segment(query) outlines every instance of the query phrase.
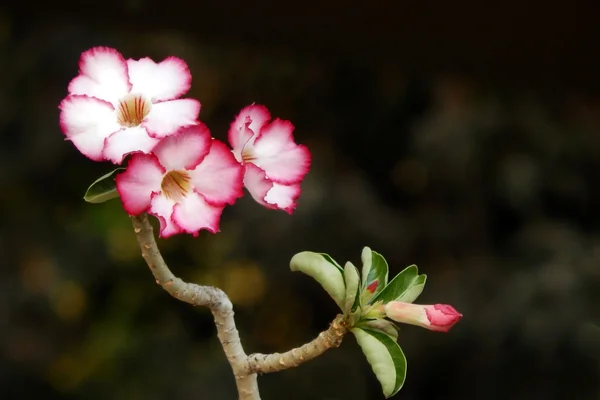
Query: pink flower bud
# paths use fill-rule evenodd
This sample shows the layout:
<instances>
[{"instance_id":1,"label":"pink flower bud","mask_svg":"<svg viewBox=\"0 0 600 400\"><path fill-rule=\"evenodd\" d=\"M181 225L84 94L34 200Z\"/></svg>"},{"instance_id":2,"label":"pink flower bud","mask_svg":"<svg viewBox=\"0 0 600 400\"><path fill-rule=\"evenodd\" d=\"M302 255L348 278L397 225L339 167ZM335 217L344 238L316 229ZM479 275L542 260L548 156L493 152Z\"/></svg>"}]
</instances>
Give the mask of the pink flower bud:
<instances>
[{"instance_id":1,"label":"pink flower bud","mask_svg":"<svg viewBox=\"0 0 600 400\"><path fill-rule=\"evenodd\" d=\"M385 309L387 317L397 322L415 325L431 330L436 331L446 332L462 318L462 314L456 311L452 306L443 304L427 305L420 305L397 301L393 301L386 304Z\"/></svg>"}]
</instances>

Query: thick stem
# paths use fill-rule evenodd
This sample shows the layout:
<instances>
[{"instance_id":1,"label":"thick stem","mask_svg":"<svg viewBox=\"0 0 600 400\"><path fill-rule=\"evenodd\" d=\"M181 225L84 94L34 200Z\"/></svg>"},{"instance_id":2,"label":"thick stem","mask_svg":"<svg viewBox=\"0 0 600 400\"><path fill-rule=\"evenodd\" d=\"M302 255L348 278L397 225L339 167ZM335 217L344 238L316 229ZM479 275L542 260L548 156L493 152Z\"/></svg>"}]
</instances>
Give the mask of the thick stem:
<instances>
[{"instance_id":1,"label":"thick stem","mask_svg":"<svg viewBox=\"0 0 600 400\"><path fill-rule=\"evenodd\" d=\"M142 254L158 284L172 296L179 300L186 302L195 306L204 306L210 309L214 317L218 337L221 343L227 358L233 370L240 400L260 400L260 396L257 381L257 373L266 373L278 371L294 367L315 358L331 348L338 347L348 330L344 316L339 314L327 330L321 332L317 338L307 344L284 353L246 355L242 346L238 331L235 325L233 306L227 295L221 290L215 287L205 286L185 282L172 273L165 262L158 248L151 225L146 214L132 217L133 225Z\"/></svg>"},{"instance_id":2,"label":"thick stem","mask_svg":"<svg viewBox=\"0 0 600 400\"><path fill-rule=\"evenodd\" d=\"M330 348L339 347L342 341L343 337L348 331L343 315L338 315L327 330L322 332L312 341L299 347L283 353L263 354L253 354L248 356L245 368L250 373L267 373L274 372L294 367L318 357Z\"/></svg>"},{"instance_id":3,"label":"thick stem","mask_svg":"<svg viewBox=\"0 0 600 400\"><path fill-rule=\"evenodd\" d=\"M226 294L218 288L188 283L173 275L162 257L155 240L152 226L149 222L146 214L132 217L134 229L144 258L159 285L171 295L177 299L196 306L204 306L210 308L214 318L218 336L228 360L233 370L240 400L260 400L256 374L247 372L245 365L247 357L242 347L238 331L235 326L233 306Z\"/></svg>"}]
</instances>

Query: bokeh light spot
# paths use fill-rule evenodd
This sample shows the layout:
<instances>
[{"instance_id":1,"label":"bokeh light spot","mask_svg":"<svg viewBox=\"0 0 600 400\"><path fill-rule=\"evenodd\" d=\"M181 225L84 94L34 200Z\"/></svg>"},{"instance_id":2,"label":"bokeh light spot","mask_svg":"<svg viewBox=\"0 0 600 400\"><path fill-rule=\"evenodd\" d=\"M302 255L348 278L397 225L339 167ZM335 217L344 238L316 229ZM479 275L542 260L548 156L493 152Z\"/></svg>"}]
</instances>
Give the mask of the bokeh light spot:
<instances>
[{"instance_id":1,"label":"bokeh light spot","mask_svg":"<svg viewBox=\"0 0 600 400\"><path fill-rule=\"evenodd\" d=\"M56 314L63 320L73 320L79 318L86 308L87 302L87 297L81 286L74 282L70 281L67 281L60 284L56 290L52 303L53 308Z\"/></svg>"}]
</instances>

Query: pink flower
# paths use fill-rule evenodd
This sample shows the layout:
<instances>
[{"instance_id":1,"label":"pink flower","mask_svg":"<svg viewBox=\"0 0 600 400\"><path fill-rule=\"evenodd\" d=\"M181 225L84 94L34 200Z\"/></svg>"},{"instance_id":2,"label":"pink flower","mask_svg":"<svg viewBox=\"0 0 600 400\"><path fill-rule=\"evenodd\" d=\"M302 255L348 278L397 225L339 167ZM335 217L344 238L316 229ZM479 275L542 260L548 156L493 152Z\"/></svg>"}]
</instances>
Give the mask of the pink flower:
<instances>
[{"instance_id":1,"label":"pink flower","mask_svg":"<svg viewBox=\"0 0 600 400\"><path fill-rule=\"evenodd\" d=\"M139 151L147 153L163 138L176 132L182 127L195 124L200 110L200 103L193 99L177 99L190 89L191 75L186 63L179 58L170 57L157 64L147 57L137 60L125 60L117 50L105 47L96 47L82 53L79 64L79 75L72 80L68 87L69 94L61 103L60 125L63 132L84 155L95 161L107 159L118 165L128 153Z\"/></svg>"},{"instance_id":2,"label":"pink flower","mask_svg":"<svg viewBox=\"0 0 600 400\"><path fill-rule=\"evenodd\" d=\"M269 123L271 116L266 107L253 104L243 109L231 125L229 132L229 141L236 159L245 166L244 184L252 196L259 204L272 209L281 209L291 214L294 210L301 191L300 184L310 167L311 157L309 150L305 146L296 144L293 137L294 126L288 121L276 119Z\"/></svg>"},{"instance_id":3,"label":"pink flower","mask_svg":"<svg viewBox=\"0 0 600 400\"><path fill-rule=\"evenodd\" d=\"M388 318L398 322L420 326L430 330L437 331L446 332L462 318L462 314L458 313L452 306L443 304L427 305L420 305L396 301L392 301L385 305L385 311Z\"/></svg>"},{"instance_id":4,"label":"pink flower","mask_svg":"<svg viewBox=\"0 0 600 400\"><path fill-rule=\"evenodd\" d=\"M164 139L156 146L151 154L135 153L131 158L125 171L116 177L116 185L126 212L134 216L146 211L160 219L160 237L168 237L178 233L187 232L196 236L201 229L206 229L213 233L217 232L221 214L226 204L233 204L243 193L243 169L225 144L212 138L206 126L199 123Z\"/></svg>"}]
</instances>

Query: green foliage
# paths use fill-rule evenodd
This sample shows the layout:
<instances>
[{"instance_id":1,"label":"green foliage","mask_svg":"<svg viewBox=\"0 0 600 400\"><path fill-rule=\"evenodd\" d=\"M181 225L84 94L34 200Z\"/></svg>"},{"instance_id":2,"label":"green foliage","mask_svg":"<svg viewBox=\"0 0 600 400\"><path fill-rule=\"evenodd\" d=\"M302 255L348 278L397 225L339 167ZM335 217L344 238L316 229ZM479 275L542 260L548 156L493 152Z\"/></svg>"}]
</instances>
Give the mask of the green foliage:
<instances>
[{"instance_id":1,"label":"green foliage","mask_svg":"<svg viewBox=\"0 0 600 400\"><path fill-rule=\"evenodd\" d=\"M306 251L297 254L290 260L290 267L292 271L299 271L304 273L316 280L327 292L341 309L344 310L346 298L346 287L344 282L343 269L334 261L328 255Z\"/></svg>"},{"instance_id":2,"label":"green foliage","mask_svg":"<svg viewBox=\"0 0 600 400\"><path fill-rule=\"evenodd\" d=\"M343 268L330 256L328 254L322 253L318 253L330 263L339 269L340 272L343 272Z\"/></svg>"},{"instance_id":3,"label":"green foliage","mask_svg":"<svg viewBox=\"0 0 600 400\"><path fill-rule=\"evenodd\" d=\"M367 303L370 299L382 290L386 286L388 279L388 265L386 261L379 253L372 251L369 247L365 247L362 252L361 257L363 265L362 274L362 288L361 301L363 304Z\"/></svg>"},{"instance_id":4,"label":"green foliage","mask_svg":"<svg viewBox=\"0 0 600 400\"><path fill-rule=\"evenodd\" d=\"M371 320L382 317L382 313L379 312L380 308L391 301L413 302L423 291L426 280L426 274L419 275L417 265L411 265L402 271L388 283L388 264L383 256L365 246L361 256L363 264L362 275L362 280L356 268L351 262L347 262L343 269L333 258L326 254L306 251L295 255L290 262L290 266L293 271L300 271L314 278L322 286L338 305L345 315L352 316L352 322L357 324L364 320Z\"/></svg>"},{"instance_id":5,"label":"green foliage","mask_svg":"<svg viewBox=\"0 0 600 400\"><path fill-rule=\"evenodd\" d=\"M345 315L349 315L353 311L355 310L358 305L358 291L360 283L360 279L359 274L357 269L351 262L347 262L344 269L344 278L346 289L346 296L343 311Z\"/></svg>"},{"instance_id":6,"label":"green foliage","mask_svg":"<svg viewBox=\"0 0 600 400\"><path fill-rule=\"evenodd\" d=\"M406 376L407 362L402 350L394 338L378 330L374 330L356 327L351 330L368 361L382 388L383 394L388 398L396 394L402 388Z\"/></svg>"},{"instance_id":7,"label":"green foliage","mask_svg":"<svg viewBox=\"0 0 600 400\"><path fill-rule=\"evenodd\" d=\"M368 320L364 320L357 325L357 327L362 328L366 328L372 330L376 330L381 332L397 340L398 338L398 333L399 329L394 323L390 321L385 319L380 318L378 319Z\"/></svg>"},{"instance_id":8,"label":"green foliage","mask_svg":"<svg viewBox=\"0 0 600 400\"><path fill-rule=\"evenodd\" d=\"M371 302L381 301L385 304L391 301L400 301L410 303L414 302L418 296L422 293L426 282L426 274L419 275L417 265L411 265L403 270L395 277L390 282L385 288L371 299Z\"/></svg>"},{"instance_id":9,"label":"green foliage","mask_svg":"<svg viewBox=\"0 0 600 400\"><path fill-rule=\"evenodd\" d=\"M114 198L118 198L119 196L116 188L116 184L114 179L117 174L126 168L116 168L116 169L102 176L92 183L87 190L84 196L84 201L91 203L102 203Z\"/></svg>"},{"instance_id":10,"label":"green foliage","mask_svg":"<svg viewBox=\"0 0 600 400\"><path fill-rule=\"evenodd\" d=\"M382 387L385 396L390 397L397 393L404 384L406 373L406 359L398 343L398 328L394 323L386 319L383 309L388 302L393 301L413 302L423 291L426 281L426 274L419 275L417 265L412 265L404 269L388 283L388 264L382 255L365 246L361 255L363 265L361 278L357 269L351 262L347 262L343 270L338 263L325 253L302 252L293 257L290 265L292 270L303 272L317 280L336 302L346 317L346 321L373 370Z\"/></svg>"}]
</instances>

